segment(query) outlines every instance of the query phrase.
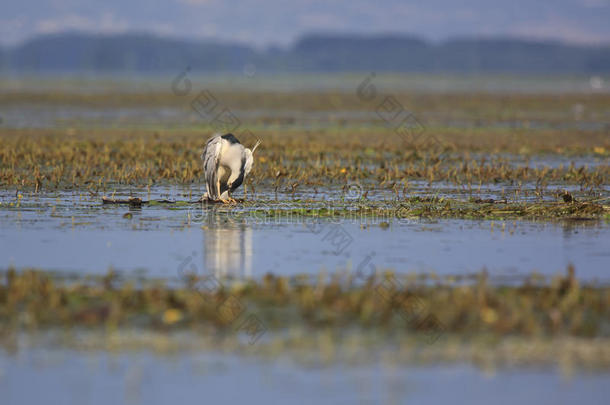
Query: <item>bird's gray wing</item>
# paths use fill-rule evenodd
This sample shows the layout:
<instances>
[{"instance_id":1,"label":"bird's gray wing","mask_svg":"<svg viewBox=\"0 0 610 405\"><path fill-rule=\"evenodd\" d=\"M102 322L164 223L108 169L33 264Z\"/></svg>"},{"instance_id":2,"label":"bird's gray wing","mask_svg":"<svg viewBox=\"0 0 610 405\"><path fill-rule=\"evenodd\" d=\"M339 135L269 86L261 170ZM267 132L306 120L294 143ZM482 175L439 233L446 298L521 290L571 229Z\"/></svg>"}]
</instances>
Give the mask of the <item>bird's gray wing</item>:
<instances>
[{"instance_id":1,"label":"bird's gray wing","mask_svg":"<svg viewBox=\"0 0 610 405\"><path fill-rule=\"evenodd\" d=\"M247 176L250 172L252 168L253 164L253 155L251 151L247 149L243 152L245 153L244 159L245 161L244 168L245 176Z\"/></svg>"},{"instance_id":2,"label":"bird's gray wing","mask_svg":"<svg viewBox=\"0 0 610 405\"><path fill-rule=\"evenodd\" d=\"M204 174L206 182L208 197L215 200L219 199L220 196L217 195L217 189L216 189L219 158L222 145L222 140L221 136L213 136L207 143L203 151L201 156L203 163Z\"/></svg>"}]
</instances>

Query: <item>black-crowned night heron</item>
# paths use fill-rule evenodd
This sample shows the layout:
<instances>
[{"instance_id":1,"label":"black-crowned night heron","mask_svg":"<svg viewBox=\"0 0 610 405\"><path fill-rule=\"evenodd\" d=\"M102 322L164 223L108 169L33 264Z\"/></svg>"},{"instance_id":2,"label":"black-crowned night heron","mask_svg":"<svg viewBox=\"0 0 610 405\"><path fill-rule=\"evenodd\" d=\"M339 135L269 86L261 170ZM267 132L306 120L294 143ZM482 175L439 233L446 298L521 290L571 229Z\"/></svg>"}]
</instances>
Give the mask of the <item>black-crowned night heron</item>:
<instances>
[{"instance_id":1,"label":"black-crowned night heron","mask_svg":"<svg viewBox=\"0 0 610 405\"><path fill-rule=\"evenodd\" d=\"M258 139L252 150L245 148L233 134L229 133L224 135L215 135L208 141L202 153L201 157L203 161L203 165L207 191L207 198L215 201L219 200L225 203L234 202L236 201L231 197L231 193L241 185L252 168L253 162L253 154L260 143Z\"/></svg>"}]
</instances>

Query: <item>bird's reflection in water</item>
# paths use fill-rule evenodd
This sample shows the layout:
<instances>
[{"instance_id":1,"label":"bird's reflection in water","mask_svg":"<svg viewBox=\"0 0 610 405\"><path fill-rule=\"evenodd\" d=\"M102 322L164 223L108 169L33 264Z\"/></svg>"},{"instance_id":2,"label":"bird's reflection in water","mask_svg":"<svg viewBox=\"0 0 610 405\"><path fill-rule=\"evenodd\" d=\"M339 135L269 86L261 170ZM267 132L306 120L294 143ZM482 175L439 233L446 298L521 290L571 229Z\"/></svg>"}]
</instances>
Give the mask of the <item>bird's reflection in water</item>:
<instances>
[{"instance_id":1,"label":"bird's reflection in water","mask_svg":"<svg viewBox=\"0 0 610 405\"><path fill-rule=\"evenodd\" d=\"M216 278L252 278L252 231L247 225L241 225L231 225L227 227L212 227L204 230L204 238L203 255L204 267L208 273L214 274Z\"/></svg>"}]
</instances>

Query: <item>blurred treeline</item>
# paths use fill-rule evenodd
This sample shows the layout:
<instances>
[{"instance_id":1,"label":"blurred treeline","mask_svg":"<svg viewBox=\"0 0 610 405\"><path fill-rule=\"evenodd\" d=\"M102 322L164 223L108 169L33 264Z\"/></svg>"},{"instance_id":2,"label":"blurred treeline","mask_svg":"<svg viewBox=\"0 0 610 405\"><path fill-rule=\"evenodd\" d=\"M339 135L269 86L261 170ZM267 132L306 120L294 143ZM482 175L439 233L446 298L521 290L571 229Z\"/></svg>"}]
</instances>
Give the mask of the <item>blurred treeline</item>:
<instances>
[{"instance_id":1,"label":"blurred treeline","mask_svg":"<svg viewBox=\"0 0 610 405\"><path fill-rule=\"evenodd\" d=\"M18 46L0 49L0 69L4 71L44 72L51 71L86 71L153 72L175 71L189 65L194 70L209 72L222 72L241 71L251 63L259 71L313 72L362 71L407 72L445 72L548 73L579 74L610 72L610 45L599 46L570 45L557 42L544 42L502 38L488 39L455 39L440 43L432 43L413 37L403 36L309 35L302 38L289 48L270 47L263 50L235 43L173 39L135 33L106 36L79 33L65 33L38 37Z\"/></svg>"}]
</instances>

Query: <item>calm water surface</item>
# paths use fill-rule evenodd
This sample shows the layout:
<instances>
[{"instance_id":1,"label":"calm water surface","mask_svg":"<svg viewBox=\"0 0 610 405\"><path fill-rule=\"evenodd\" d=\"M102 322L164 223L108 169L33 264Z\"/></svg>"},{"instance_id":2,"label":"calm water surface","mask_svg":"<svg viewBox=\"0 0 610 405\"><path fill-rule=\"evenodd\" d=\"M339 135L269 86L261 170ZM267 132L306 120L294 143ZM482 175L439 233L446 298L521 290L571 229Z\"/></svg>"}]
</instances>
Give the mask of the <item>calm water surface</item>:
<instances>
[{"instance_id":1,"label":"calm water surface","mask_svg":"<svg viewBox=\"0 0 610 405\"><path fill-rule=\"evenodd\" d=\"M147 352L116 354L105 352L79 352L61 349L31 350L10 356L0 351L0 390L3 404L48 403L106 405L110 403L145 404L188 403L251 403L255 404L290 403L346 404L351 403L409 403L432 404L444 403L549 404L607 404L609 374L580 374L567 377L552 369L508 369L489 372L465 365L453 365L398 367L381 361L368 365L339 364L322 367L303 367L283 358L272 361L228 355L204 354L189 354L166 356L153 355Z\"/></svg>"},{"instance_id":2,"label":"calm water surface","mask_svg":"<svg viewBox=\"0 0 610 405\"><path fill-rule=\"evenodd\" d=\"M176 277L178 268L185 263L203 273L258 278L268 272L284 275L304 273L315 274L321 271L351 270L372 271L390 269L402 272L436 272L440 274L461 274L477 272L485 268L497 276L525 275L535 271L549 275L563 272L570 263L575 265L579 278L610 280L610 227L602 221L569 221L555 222L460 220L431 220L384 218L378 219L354 218L338 221L322 221L314 226L310 218L263 218L241 210L228 211L223 207L200 210L196 204L149 206L130 210L127 206L101 205L100 197L82 196L65 193L22 198L19 207L9 205L15 196L5 193L0 212L0 253L5 266L32 267L85 274L103 274L111 267L129 274L142 269L149 276L171 279ZM187 201L189 197L175 190L158 189L148 197ZM385 221L389 226L379 226Z\"/></svg>"}]
</instances>

